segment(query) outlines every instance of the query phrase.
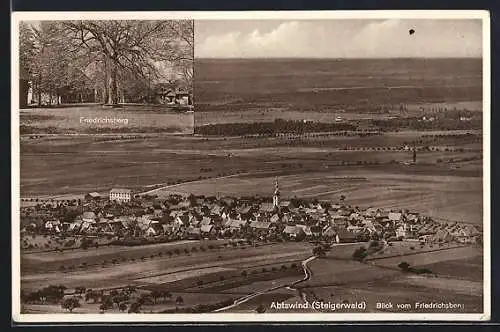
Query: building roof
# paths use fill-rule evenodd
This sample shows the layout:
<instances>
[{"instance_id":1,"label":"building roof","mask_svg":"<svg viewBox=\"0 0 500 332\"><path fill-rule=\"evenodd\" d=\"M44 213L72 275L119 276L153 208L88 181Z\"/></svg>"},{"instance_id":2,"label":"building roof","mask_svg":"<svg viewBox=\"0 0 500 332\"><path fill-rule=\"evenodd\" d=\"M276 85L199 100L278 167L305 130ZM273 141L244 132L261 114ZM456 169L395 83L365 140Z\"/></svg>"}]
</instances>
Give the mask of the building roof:
<instances>
[{"instance_id":1,"label":"building roof","mask_svg":"<svg viewBox=\"0 0 500 332\"><path fill-rule=\"evenodd\" d=\"M214 225L202 225L201 228L201 232L208 233L212 230L213 226Z\"/></svg>"},{"instance_id":2,"label":"building roof","mask_svg":"<svg viewBox=\"0 0 500 332\"><path fill-rule=\"evenodd\" d=\"M99 193L95 192L92 192L88 193L89 196L94 197L101 197L101 195Z\"/></svg>"},{"instance_id":3,"label":"building roof","mask_svg":"<svg viewBox=\"0 0 500 332\"><path fill-rule=\"evenodd\" d=\"M85 219L95 219L96 217L95 213L91 211L86 211L88 212L83 212L82 218Z\"/></svg>"},{"instance_id":4,"label":"building roof","mask_svg":"<svg viewBox=\"0 0 500 332\"><path fill-rule=\"evenodd\" d=\"M401 219L402 215L403 214L399 213L390 212L388 215L389 220L394 221L399 221Z\"/></svg>"},{"instance_id":5,"label":"building roof","mask_svg":"<svg viewBox=\"0 0 500 332\"><path fill-rule=\"evenodd\" d=\"M240 220L230 220L229 223L229 227L232 228L240 228L246 224L246 221Z\"/></svg>"},{"instance_id":6,"label":"building roof","mask_svg":"<svg viewBox=\"0 0 500 332\"><path fill-rule=\"evenodd\" d=\"M287 225L283 231L283 232L287 234L297 234L304 233L304 231L301 227L289 225L288 226Z\"/></svg>"},{"instance_id":7,"label":"building roof","mask_svg":"<svg viewBox=\"0 0 500 332\"><path fill-rule=\"evenodd\" d=\"M264 212L270 212L274 211L274 207L272 203L262 203L259 208L259 211Z\"/></svg>"},{"instance_id":8,"label":"building roof","mask_svg":"<svg viewBox=\"0 0 500 332\"><path fill-rule=\"evenodd\" d=\"M254 221L256 222L251 222L250 225L251 228L264 229L269 229L271 225L271 222L266 222Z\"/></svg>"},{"instance_id":9,"label":"building roof","mask_svg":"<svg viewBox=\"0 0 500 332\"><path fill-rule=\"evenodd\" d=\"M199 234L201 233L201 229L199 228L192 228L188 230L188 233L191 234Z\"/></svg>"},{"instance_id":10,"label":"building roof","mask_svg":"<svg viewBox=\"0 0 500 332\"><path fill-rule=\"evenodd\" d=\"M110 191L110 193L127 193L129 194L133 191L129 189L119 188L112 188Z\"/></svg>"}]
</instances>

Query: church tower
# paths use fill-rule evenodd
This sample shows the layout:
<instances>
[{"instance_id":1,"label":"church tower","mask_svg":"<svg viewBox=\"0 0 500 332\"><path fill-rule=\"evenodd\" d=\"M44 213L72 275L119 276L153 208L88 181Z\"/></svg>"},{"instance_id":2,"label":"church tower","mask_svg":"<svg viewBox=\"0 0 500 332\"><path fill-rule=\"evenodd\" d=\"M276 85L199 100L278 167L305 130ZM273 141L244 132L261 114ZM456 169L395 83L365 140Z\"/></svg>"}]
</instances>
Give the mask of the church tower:
<instances>
[{"instance_id":1,"label":"church tower","mask_svg":"<svg viewBox=\"0 0 500 332\"><path fill-rule=\"evenodd\" d=\"M279 189L278 178L276 178L275 183L275 189L273 199L273 206L276 210L277 209L279 208L280 200L280 193Z\"/></svg>"}]
</instances>

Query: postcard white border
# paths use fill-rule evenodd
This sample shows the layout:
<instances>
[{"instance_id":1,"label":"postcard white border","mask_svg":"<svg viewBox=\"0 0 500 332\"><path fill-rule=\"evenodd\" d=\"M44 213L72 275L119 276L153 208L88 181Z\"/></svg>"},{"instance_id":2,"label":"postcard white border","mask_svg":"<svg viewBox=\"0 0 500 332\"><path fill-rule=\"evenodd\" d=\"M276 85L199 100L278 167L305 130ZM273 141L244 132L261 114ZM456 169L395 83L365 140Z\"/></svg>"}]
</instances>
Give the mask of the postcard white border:
<instances>
[{"instance_id":1,"label":"postcard white border","mask_svg":"<svg viewBox=\"0 0 500 332\"><path fill-rule=\"evenodd\" d=\"M147 12L13 12L11 16L11 48L12 52L11 75L11 100L12 180L11 192L12 198L12 225L11 229L12 247L12 318L15 323L84 323L88 322L107 323L151 323L155 322L186 323L202 323L261 322L272 323L277 322L316 322L389 321L487 321L491 319L491 274L490 191L490 98L491 94L490 75L490 16L488 11L476 10L446 10L380 11L227 11L221 12L211 11ZM20 181L19 102L18 93L19 63L19 22L25 20L64 20L99 19L103 20L130 19L161 19L234 20L272 19L281 20L305 19L396 19L481 19L483 27L483 190L484 272L483 313L474 314L418 313L322 313L318 314L284 313L242 314L232 313L177 314L20 314L20 210Z\"/></svg>"}]
</instances>

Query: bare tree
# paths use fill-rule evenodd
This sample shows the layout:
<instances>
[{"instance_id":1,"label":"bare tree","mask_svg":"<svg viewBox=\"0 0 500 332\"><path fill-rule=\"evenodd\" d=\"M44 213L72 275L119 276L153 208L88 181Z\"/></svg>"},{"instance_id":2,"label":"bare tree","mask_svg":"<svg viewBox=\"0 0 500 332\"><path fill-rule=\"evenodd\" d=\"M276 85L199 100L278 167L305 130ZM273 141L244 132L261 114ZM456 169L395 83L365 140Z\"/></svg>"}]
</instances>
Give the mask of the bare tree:
<instances>
[{"instance_id":1,"label":"bare tree","mask_svg":"<svg viewBox=\"0 0 500 332\"><path fill-rule=\"evenodd\" d=\"M63 29L72 47L71 53L87 59L95 59L91 62L99 62L103 68L106 103L116 105L119 101L118 83L120 76L126 73L131 73L138 79L149 83L153 79L158 79L162 74L159 70L159 63L168 62L172 67L191 68L182 70L188 77L190 69L192 79L193 41L193 34L192 21L66 21L62 23Z\"/></svg>"}]
</instances>

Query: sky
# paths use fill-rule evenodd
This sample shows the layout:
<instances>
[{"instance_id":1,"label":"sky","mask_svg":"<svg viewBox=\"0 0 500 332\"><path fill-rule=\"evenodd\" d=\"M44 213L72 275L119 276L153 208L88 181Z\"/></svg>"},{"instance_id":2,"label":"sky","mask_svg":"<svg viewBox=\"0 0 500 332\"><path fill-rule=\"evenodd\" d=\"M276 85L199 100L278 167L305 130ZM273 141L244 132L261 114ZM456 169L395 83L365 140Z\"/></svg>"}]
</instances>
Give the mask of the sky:
<instances>
[{"instance_id":1,"label":"sky","mask_svg":"<svg viewBox=\"0 0 500 332\"><path fill-rule=\"evenodd\" d=\"M446 19L438 20L432 19L378 20L356 19L332 19L328 20L295 20L291 21L273 20L195 20L195 58L387 58L414 57L421 58L482 57L482 20ZM414 33L410 35L409 30L413 29Z\"/></svg>"}]
</instances>

